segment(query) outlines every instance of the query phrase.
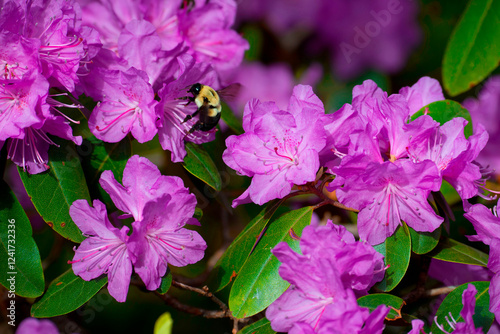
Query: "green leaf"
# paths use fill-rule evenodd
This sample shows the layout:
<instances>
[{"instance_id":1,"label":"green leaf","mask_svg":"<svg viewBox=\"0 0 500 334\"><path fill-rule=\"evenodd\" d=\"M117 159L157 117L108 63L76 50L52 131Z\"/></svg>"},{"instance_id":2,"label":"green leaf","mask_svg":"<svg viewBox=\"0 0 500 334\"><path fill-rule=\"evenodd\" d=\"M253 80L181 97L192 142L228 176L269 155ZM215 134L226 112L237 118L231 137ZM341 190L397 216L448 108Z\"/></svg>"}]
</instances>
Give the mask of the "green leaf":
<instances>
[{"instance_id":1,"label":"green leaf","mask_svg":"<svg viewBox=\"0 0 500 334\"><path fill-rule=\"evenodd\" d=\"M500 63L500 23L500 2L496 0L471 0L463 15L454 30L448 43L445 53L442 66L444 87L452 97L470 89L476 85L489 75Z\"/></svg>"},{"instance_id":2,"label":"green leaf","mask_svg":"<svg viewBox=\"0 0 500 334\"><path fill-rule=\"evenodd\" d=\"M439 242L437 246L428 256L437 259L449 262L477 265L481 266L486 267L488 262L488 255L474 248L449 238L444 238Z\"/></svg>"},{"instance_id":3,"label":"green leaf","mask_svg":"<svg viewBox=\"0 0 500 334\"><path fill-rule=\"evenodd\" d=\"M310 206L289 212L281 216L270 224L266 232L258 244L255 250L244 264L235 280L230 292L229 301L229 307L232 312L234 317L241 318L251 316L263 310L273 302L288 288L289 284L280 277L278 270L281 262L270 252L278 243L284 241L288 243L296 252L300 252L298 240L294 240L290 235L291 229L296 234L300 236L304 227L310 224L314 207Z\"/></svg>"},{"instance_id":4,"label":"green leaf","mask_svg":"<svg viewBox=\"0 0 500 334\"><path fill-rule=\"evenodd\" d=\"M267 318L263 318L243 328L239 331L238 330L237 334L273 334L277 333L273 330L272 331L271 325L268 319Z\"/></svg>"},{"instance_id":5,"label":"green leaf","mask_svg":"<svg viewBox=\"0 0 500 334\"><path fill-rule=\"evenodd\" d=\"M416 232L413 228L409 227L410 234L411 238L411 247L413 252L417 254L425 254L433 250L437 245L439 241L441 234L441 226L432 232Z\"/></svg>"},{"instance_id":6,"label":"green leaf","mask_svg":"<svg viewBox=\"0 0 500 334\"><path fill-rule=\"evenodd\" d=\"M107 276L89 281L85 281L74 274L71 268L70 269L52 281L44 295L31 307L31 317L46 318L66 314L75 310L92 298L108 281Z\"/></svg>"},{"instance_id":7,"label":"green leaf","mask_svg":"<svg viewBox=\"0 0 500 334\"><path fill-rule=\"evenodd\" d=\"M20 296L32 298L37 297L43 294L45 287L45 283L39 250L32 236L32 228L30 222L21 205L8 185L2 180L0 180L0 220L3 224L0 224L0 259L2 259L0 269L0 282L6 289L11 291Z\"/></svg>"},{"instance_id":8,"label":"green leaf","mask_svg":"<svg viewBox=\"0 0 500 334\"><path fill-rule=\"evenodd\" d=\"M376 293L365 296L358 299L358 303L360 306L369 308L370 312L372 312L380 305L385 305L392 308L386 317L389 320L395 320L401 317L400 313L396 312L398 309L401 313L401 309L405 303L403 299L393 295L381 293Z\"/></svg>"},{"instance_id":9,"label":"green leaf","mask_svg":"<svg viewBox=\"0 0 500 334\"><path fill-rule=\"evenodd\" d=\"M216 166L210 156L202 147L192 143L186 143L185 147L186 147L187 154L183 161L183 165L186 170L193 175L204 182L211 187L217 191L221 191L221 178Z\"/></svg>"},{"instance_id":10,"label":"green leaf","mask_svg":"<svg viewBox=\"0 0 500 334\"><path fill-rule=\"evenodd\" d=\"M483 332L487 333L494 319L494 315L489 310L490 297L488 291L490 282L479 281L477 282L466 283L458 287L448 294L440 306L436 314L437 319L437 323L441 325L449 334L453 331L445 317L450 318L449 312L457 322L464 322L463 318L459 315L463 307L462 300L463 291L467 288L469 284L473 284L477 289L475 310L473 317L474 323L476 328L482 327ZM434 322L432 325L431 331L436 334L443 333Z\"/></svg>"},{"instance_id":11,"label":"green leaf","mask_svg":"<svg viewBox=\"0 0 500 334\"><path fill-rule=\"evenodd\" d=\"M172 281L172 275L169 271L168 274L162 278L160 287L156 290L161 294L164 294L168 292L169 288L171 287Z\"/></svg>"},{"instance_id":12,"label":"green leaf","mask_svg":"<svg viewBox=\"0 0 500 334\"><path fill-rule=\"evenodd\" d=\"M171 334L173 325L173 320L169 312L164 312L156 321L154 327L154 334Z\"/></svg>"},{"instance_id":13,"label":"green leaf","mask_svg":"<svg viewBox=\"0 0 500 334\"><path fill-rule=\"evenodd\" d=\"M381 282L377 283L376 287L382 291L386 292L390 291L396 287L404 276L407 270L409 264L411 251L411 240L409 231L407 226L404 222L403 225L398 227L394 234L390 237L386 239L384 243L374 246L375 250L384 255L385 264L390 266L386 270L384 278Z\"/></svg>"},{"instance_id":14,"label":"green leaf","mask_svg":"<svg viewBox=\"0 0 500 334\"><path fill-rule=\"evenodd\" d=\"M121 182L124 168L131 155L131 142L128 136L118 143L106 143L92 136L82 142L78 150L80 155L84 158L82 164L90 190L94 192L98 192L100 196L108 207L115 207L108 193L103 190L99 185L99 179L102 172L106 170L111 170L118 182Z\"/></svg>"},{"instance_id":15,"label":"green leaf","mask_svg":"<svg viewBox=\"0 0 500 334\"><path fill-rule=\"evenodd\" d=\"M209 281L209 285L212 290L219 291L228 285L237 275L245 262L249 256L253 246L254 246L257 238L268 222L274 214L282 202L283 201L273 201L266 206L245 228L234 240L221 257L213 268Z\"/></svg>"},{"instance_id":16,"label":"green leaf","mask_svg":"<svg viewBox=\"0 0 500 334\"><path fill-rule=\"evenodd\" d=\"M69 208L75 200L81 199L85 199L90 202L90 198L84 174L74 144L70 142L65 142L59 147L52 146L49 150L49 170L39 174L29 174L20 168L18 170L26 190L38 212L51 228L64 237L75 242L80 242L84 240L81 231L72 220L69 214Z\"/></svg>"},{"instance_id":17,"label":"green leaf","mask_svg":"<svg viewBox=\"0 0 500 334\"><path fill-rule=\"evenodd\" d=\"M221 115L222 120L227 124L230 129L238 135L242 134L244 131L243 129L241 120L237 118L231 109L225 104L224 103L223 108Z\"/></svg>"},{"instance_id":18,"label":"green leaf","mask_svg":"<svg viewBox=\"0 0 500 334\"><path fill-rule=\"evenodd\" d=\"M444 197L447 203L451 206L454 204L461 202L462 200L460 196L456 190L451 184L444 180L443 179L441 186L440 191Z\"/></svg>"},{"instance_id":19,"label":"green leaf","mask_svg":"<svg viewBox=\"0 0 500 334\"><path fill-rule=\"evenodd\" d=\"M451 120L457 117L461 117L467 120L468 122L464 129L464 134L467 139L473 132L472 122L470 114L460 103L450 100L444 100L442 101L437 101L429 104L425 106L418 111L412 116L412 121L422 115L426 114L432 117L436 121L442 125Z\"/></svg>"}]
</instances>

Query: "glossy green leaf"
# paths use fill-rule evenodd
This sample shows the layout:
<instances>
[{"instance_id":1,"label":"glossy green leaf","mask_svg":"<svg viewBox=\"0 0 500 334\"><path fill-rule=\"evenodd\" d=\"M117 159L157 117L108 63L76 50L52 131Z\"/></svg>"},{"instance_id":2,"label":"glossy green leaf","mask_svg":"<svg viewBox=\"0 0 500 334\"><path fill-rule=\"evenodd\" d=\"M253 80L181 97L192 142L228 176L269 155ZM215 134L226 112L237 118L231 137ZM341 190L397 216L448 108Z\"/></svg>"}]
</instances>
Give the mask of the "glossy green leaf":
<instances>
[{"instance_id":1,"label":"glossy green leaf","mask_svg":"<svg viewBox=\"0 0 500 334\"><path fill-rule=\"evenodd\" d=\"M83 141L82 145L77 149L83 160L82 164L89 187L93 193L98 192L100 196L108 207L114 206L109 196L99 185L99 179L102 172L106 170L111 170L118 182L121 182L124 168L131 155L131 144L130 140L127 136L121 141L117 143L106 143L96 138L92 136Z\"/></svg>"},{"instance_id":2,"label":"glossy green leaf","mask_svg":"<svg viewBox=\"0 0 500 334\"><path fill-rule=\"evenodd\" d=\"M413 228L409 227L410 234L411 238L411 247L413 252L417 254L425 254L433 250L437 245L439 241L441 234L441 227L437 228L434 232L416 232Z\"/></svg>"},{"instance_id":3,"label":"glossy green leaf","mask_svg":"<svg viewBox=\"0 0 500 334\"><path fill-rule=\"evenodd\" d=\"M0 257L2 263L0 267L0 283L9 290L20 296L34 298L43 294L45 287L45 283L39 250L32 236L32 228L30 222L21 205L8 185L2 180L0 180L0 222Z\"/></svg>"},{"instance_id":4,"label":"glossy green leaf","mask_svg":"<svg viewBox=\"0 0 500 334\"><path fill-rule=\"evenodd\" d=\"M375 286L380 290L386 292L390 291L396 287L404 276L407 270L409 264L411 251L411 240L410 233L406 224L404 222L403 225L398 227L394 234L390 237L386 239L384 243L374 246L375 250L384 255L385 264L390 266L386 270L384 279Z\"/></svg>"},{"instance_id":5,"label":"glossy green leaf","mask_svg":"<svg viewBox=\"0 0 500 334\"><path fill-rule=\"evenodd\" d=\"M486 267L488 262L488 255L474 248L449 238L445 238L440 241L435 249L428 255L433 258L449 262L468 264L474 265L478 265Z\"/></svg>"},{"instance_id":6,"label":"glossy green leaf","mask_svg":"<svg viewBox=\"0 0 500 334\"><path fill-rule=\"evenodd\" d=\"M70 269L52 281L44 295L31 307L31 316L41 318L52 317L69 313L75 310L84 304L94 296L106 284L108 280L106 276L89 281L85 281L74 274L71 268Z\"/></svg>"},{"instance_id":7,"label":"glossy green leaf","mask_svg":"<svg viewBox=\"0 0 500 334\"><path fill-rule=\"evenodd\" d=\"M284 241L288 243L296 252L300 252L298 240L294 240L290 235L291 231L300 236L304 227L310 224L314 207L305 207L300 209L289 212L283 215L271 222L266 232L253 252L243 266L235 280L230 292L229 301L229 307L232 312L234 317L241 318L251 316L263 310L279 297L288 287L289 283L283 280L279 275L278 270L281 262L270 252L278 243Z\"/></svg>"},{"instance_id":8,"label":"glossy green leaf","mask_svg":"<svg viewBox=\"0 0 500 334\"><path fill-rule=\"evenodd\" d=\"M374 294L370 294L362 297L358 299L358 303L360 306L369 308L370 312L372 312L380 305L385 305L389 307L392 307L390 311L386 317L389 320L395 320L400 318L400 314L396 310L400 311L404 304L404 300L396 296L388 294L380 293L376 293Z\"/></svg>"},{"instance_id":9,"label":"glossy green leaf","mask_svg":"<svg viewBox=\"0 0 500 334\"><path fill-rule=\"evenodd\" d=\"M266 206L245 228L234 240L221 257L213 268L209 281L209 285L212 290L219 291L228 285L237 275L245 262L249 256L258 236L267 224L278 208L282 201L273 201Z\"/></svg>"},{"instance_id":10,"label":"glossy green leaf","mask_svg":"<svg viewBox=\"0 0 500 334\"><path fill-rule=\"evenodd\" d=\"M183 161L183 165L186 170L193 175L217 191L221 191L221 183L222 183L220 175L216 166L209 154L200 146L192 143L186 143L185 147L186 147L187 154Z\"/></svg>"},{"instance_id":11,"label":"glossy green leaf","mask_svg":"<svg viewBox=\"0 0 500 334\"><path fill-rule=\"evenodd\" d=\"M448 43L443 60L443 82L445 88L451 96L455 96L472 88L488 76L500 63L500 23L500 2L497 0L471 0L463 15L454 30Z\"/></svg>"},{"instance_id":12,"label":"glossy green leaf","mask_svg":"<svg viewBox=\"0 0 500 334\"><path fill-rule=\"evenodd\" d=\"M172 334L173 320L169 312L164 312L156 321L154 327L154 334Z\"/></svg>"},{"instance_id":13,"label":"glossy green leaf","mask_svg":"<svg viewBox=\"0 0 500 334\"><path fill-rule=\"evenodd\" d=\"M277 333L273 330L272 331L271 325L268 319L267 318L263 318L243 328L239 331L238 330L237 334L273 334Z\"/></svg>"},{"instance_id":14,"label":"glossy green leaf","mask_svg":"<svg viewBox=\"0 0 500 334\"><path fill-rule=\"evenodd\" d=\"M167 293L171 286L172 282L172 274L169 272L166 276L162 277L161 283L159 288L156 290L161 294L163 294Z\"/></svg>"},{"instance_id":15,"label":"glossy green leaf","mask_svg":"<svg viewBox=\"0 0 500 334\"><path fill-rule=\"evenodd\" d=\"M462 300L463 291L467 288L469 284L473 284L477 288L476 303L473 318L475 327L477 328L482 327L483 332L487 333L494 319L494 315L489 310L490 297L489 294L489 282L480 281L476 282L466 283L458 287L448 294L440 306L436 314L438 324L440 324L449 334L453 331L445 317L450 318L449 312L457 322L464 322L463 318L459 315L463 307ZM432 333L438 334L443 333L434 322L431 329Z\"/></svg>"},{"instance_id":16,"label":"glossy green leaf","mask_svg":"<svg viewBox=\"0 0 500 334\"><path fill-rule=\"evenodd\" d=\"M49 170L39 174L29 174L20 168L18 170L27 192L37 210L50 227L62 236L74 242L81 242L84 238L81 232L72 220L69 214L69 208L74 201L80 199L85 199L90 202L90 198L85 178L76 149L74 144L70 142L63 142L60 147L51 146L49 150Z\"/></svg>"},{"instance_id":17,"label":"glossy green leaf","mask_svg":"<svg viewBox=\"0 0 500 334\"><path fill-rule=\"evenodd\" d=\"M464 129L464 134L467 139L473 133L472 122L470 114L460 103L450 100L444 100L442 101L437 101L429 104L425 106L415 113L412 117L412 119L415 119L422 115L426 114L431 116L434 120L438 122L442 125L451 120L457 117L461 117L467 120L468 122Z\"/></svg>"},{"instance_id":18,"label":"glossy green leaf","mask_svg":"<svg viewBox=\"0 0 500 334\"><path fill-rule=\"evenodd\" d=\"M444 197L447 203L451 206L462 201L461 197L460 196L456 190L451 184L444 180L443 181L441 185L440 191Z\"/></svg>"},{"instance_id":19,"label":"glossy green leaf","mask_svg":"<svg viewBox=\"0 0 500 334\"><path fill-rule=\"evenodd\" d=\"M237 118L231 109L225 104L224 103L223 108L223 109L221 113L221 118L228 126L228 127L238 135L242 134L244 131L243 129L241 120Z\"/></svg>"}]
</instances>

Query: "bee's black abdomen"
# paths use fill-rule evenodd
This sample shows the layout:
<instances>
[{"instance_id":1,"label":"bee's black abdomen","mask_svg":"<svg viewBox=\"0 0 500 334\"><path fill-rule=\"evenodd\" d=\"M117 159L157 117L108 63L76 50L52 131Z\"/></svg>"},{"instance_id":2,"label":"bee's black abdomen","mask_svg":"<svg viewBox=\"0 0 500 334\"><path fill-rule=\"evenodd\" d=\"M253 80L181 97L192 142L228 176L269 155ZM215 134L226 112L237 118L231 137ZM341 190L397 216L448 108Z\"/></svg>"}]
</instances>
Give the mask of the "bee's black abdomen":
<instances>
[{"instance_id":1,"label":"bee's black abdomen","mask_svg":"<svg viewBox=\"0 0 500 334\"><path fill-rule=\"evenodd\" d=\"M201 123L199 127L199 130L204 131L208 131L212 129L218 124L221 115L220 113L213 117L209 117L205 119L205 122Z\"/></svg>"}]
</instances>

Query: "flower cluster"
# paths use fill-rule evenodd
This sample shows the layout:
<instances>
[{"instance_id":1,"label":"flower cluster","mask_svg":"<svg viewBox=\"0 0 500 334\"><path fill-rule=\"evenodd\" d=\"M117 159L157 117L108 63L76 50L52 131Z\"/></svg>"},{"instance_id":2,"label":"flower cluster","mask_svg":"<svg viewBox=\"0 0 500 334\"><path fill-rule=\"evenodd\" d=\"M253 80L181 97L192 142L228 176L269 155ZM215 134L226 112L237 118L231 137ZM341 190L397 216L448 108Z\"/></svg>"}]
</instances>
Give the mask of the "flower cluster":
<instances>
[{"instance_id":1,"label":"flower cluster","mask_svg":"<svg viewBox=\"0 0 500 334\"><path fill-rule=\"evenodd\" d=\"M473 162L488 140L487 133L481 125L475 126L473 135L466 139L463 132L467 122L464 118L455 118L441 125L428 115L422 115L412 120L412 115L428 103L444 99L441 88L436 80L424 77L413 86L402 88L399 94L388 95L369 80L353 89L353 105L345 105L337 112L331 115L331 122L324 127L330 132L330 149L336 157L325 155L325 163L337 177L331 186L331 190L335 189L340 202L346 205L359 210L358 223L360 237L372 244L378 244L394 233L402 220L417 231L430 232L439 227L444 218L438 217L427 201L430 191L439 191L442 180L449 182L464 200L479 194L478 182L482 179L480 167Z\"/></svg>"},{"instance_id":2,"label":"flower cluster","mask_svg":"<svg viewBox=\"0 0 500 334\"><path fill-rule=\"evenodd\" d=\"M31 173L39 173L48 169L48 147L55 144L48 134L70 140L81 145L82 137L74 136L67 117L59 111L57 107L78 107L61 103L55 100L55 94L49 93L49 89L65 92L73 92L79 81L78 76L89 56L89 51L96 42L92 37L92 29L81 26L79 5L71 1L57 0L43 1L29 1L11 0L3 3L0 18L0 42L3 50L0 54L0 61L2 72L0 78L0 148L7 142L8 157L19 166Z\"/></svg>"},{"instance_id":3,"label":"flower cluster","mask_svg":"<svg viewBox=\"0 0 500 334\"><path fill-rule=\"evenodd\" d=\"M99 33L103 46L94 58L87 76L82 80L81 91L99 102L89 120L90 131L99 139L109 142L118 142L130 132L141 143L151 140L158 133L163 149L172 151L172 161L182 161L185 155L184 141L201 143L213 140L215 131L189 133L197 118L184 122L186 116L195 113L197 106L185 100L190 86L199 82L216 89L220 88L218 72L238 66L248 45L244 39L230 28L234 20L236 5L233 0L208 2L195 0L191 6L181 0L169 1L126 1L122 2L102 1L85 1L82 5L83 24L96 29Z\"/></svg>"},{"instance_id":4,"label":"flower cluster","mask_svg":"<svg viewBox=\"0 0 500 334\"><path fill-rule=\"evenodd\" d=\"M282 198L290 193L294 184L304 184L315 180L316 173L320 165L319 158L319 153L326 145L326 133L323 127L324 108L322 103L309 86L298 85L294 89L286 111L280 110L274 102L261 102L255 98L249 101L244 110L243 123L244 134L237 136L229 136L226 141L227 150L223 153L223 159L226 164L241 174L253 177L250 187L238 198L233 203L233 207L243 203L253 202L258 204L262 204L276 198Z\"/></svg>"},{"instance_id":5,"label":"flower cluster","mask_svg":"<svg viewBox=\"0 0 500 334\"><path fill-rule=\"evenodd\" d=\"M218 71L232 69L240 64L248 43L231 28L237 7L233 0L215 2L195 1L189 5L182 1L82 1L81 5L75 0L26 1L10 0L1 5L0 41L3 51L0 58L3 73L0 78L0 148L8 140L8 155L15 163L31 173L40 173L48 168L48 146L57 144L46 134L54 135L81 144L83 138L73 136L68 117L62 114L57 107L82 107L58 102L57 96L70 94L78 96L84 93L98 102L88 119L90 130L100 140L117 143L129 133L141 143L150 141L158 132L162 148L172 151L172 161L181 161L185 155L184 140L200 143L214 139L214 131L189 133L197 119L183 122L187 115L193 114L197 107L185 99L190 86L199 82L220 89Z\"/></svg>"},{"instance_id":6,"label":"flower cluster","mask_svg":"<svg viewBox=\"0 0 500 334\"><path fill-rule=\"evenodd\" d=\"M278 332L301 333L331 333L332 329L339 328L352 333L360 333L363 326L366 333L381 333L384 327L383 321L389 311L388 307L381 305L371 313L357 304L356 296L364 295L368 289L383 278L384 270L383 256L366 243L355 241L354 236L342 226L335 225L330 220L326 226L308 226L304 228L300 242L301 255L294 252L286 242L279 243L272 251L281 263L279 273L281 277L291 283L290 287L267 309L266 316L271 322L272 329Z\"/></svg>"},{"instance_id":7,"label":"flower cluster","mask_svg":"<svg viewBox=\"0 0 500 334\"><path fill-rule=\"evenodd\" d=\"M198 221L192 217L196 206L196 199L183 184L180 178L172 176L163 176L155 165L145 158L133 156L128 161L123 174L123 185L116 181L111 171L103 172L100 179L100 185L110 196L116 207L126 214L118 218L133 217L132 234L128 234L129 228L125 226L118 228L112 225L108 218L104 204L95 199L91 208L86 200L76 200L70 208L70 214L75 223L87 237L75 251L75 255L71 263L75 274L88 281L104 274L108 275L108 288L110 295L120 302L125 302L133 267L145 284L147 289L154 290L160 286L161 279L166 273L168 264L179 266L195 263L203 258L206 243L198 233L184 228L185 224L199 225Z\"/></svg>"},{"instance_id":8,"label":"flower cluster","mask_svg":"<svg viewBox=\"0 0 500 334\"><path fill-rule=\"evenodd\" d=\"M431 191L439 191L443 179L449 182L464 200L479 195L482 176L480 167L475 163L475 159L488 140L488 136L483 126L479 124L474 127L474 134L465 139L464 131L467 121L462 118L455 118L441 125L428 115L413 116L419 109L432 102L444 99L441 87L436 80L424 77L411 87L403 87L398 94L389 95L381 90L373 81L368 80L353 89L353 103L345 105L335 113L325 115L322 103L307 86L296 86L286 111L279 110L274 103L252 100L246 106L243 122L245 134L228 138L223 158L226 163L241 174L253 177L250 187L233 202L233 206L251 201L261 204L275 198L282 198L291 192L294 185L303 185L314 180L320 166L325 166L336 178L329 185L329 191L335 191L340 203L360 211L358 217L359 236L373 245L380 243L393 234L403 220L416 231L432 232L443 222L443 218L437 215L427 200Z\"/></svg>"},{"instance_id":9,"label":"flower cluster","mask_svg":"<svg viewBox=\"0 0 500 334\"><path fill-rule=\"evenodd\" d=\"M242 1L238 8L238 19L246 21L263 19L269 28L283 40L295 46L299 44L296 40L288 41L292 30L300 31L299 36L312 35L306 49L309 53L324 49L328 52L335 74L344 79L350 79L369 69L393 73L399 71L405 64L412 51L419 44L421 35L418 19L418 6L416 2L393 0L367 0L353 1L331 0L296 0L292 2L285 0L268 1L264 0Z\"/></svg>"}]
</instances>

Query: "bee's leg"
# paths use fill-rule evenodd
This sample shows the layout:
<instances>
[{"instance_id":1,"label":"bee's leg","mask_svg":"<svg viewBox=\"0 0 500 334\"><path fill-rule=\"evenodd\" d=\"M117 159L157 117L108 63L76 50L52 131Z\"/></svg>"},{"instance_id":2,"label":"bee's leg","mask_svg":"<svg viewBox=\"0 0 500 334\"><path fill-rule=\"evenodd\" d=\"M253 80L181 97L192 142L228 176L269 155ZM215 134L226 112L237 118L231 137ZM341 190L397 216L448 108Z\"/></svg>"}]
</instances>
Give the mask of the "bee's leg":
<instances>
[{"instance_id":1,"label":"bee's leg","mask_svg":"<svg viewBox=\"0 0 500 334\"><path fill-rule=\"evenodd\" d=\"M193 114L189 115L186 116L182 123L184 123L188 121L198 114L199 113L199 109L197 109Z\"/></svg>"},{"instance_id":2,"label":"bee's leg","mask_svg":"<svg viewBox=\"0 0 500 334\"><path fill-rule=\"evenodd\" d=\"M194 97L190 96L182 96L184 97L180 97L176 99L183 100L188 100L186 104L184 105L187 106L191 103L194 102Z\"/></svg>"},{"instance_id":3,"label":"bee's leg","mask_svg":"<svg viewBox=\"0 0 500 334\"><path fill-rule=\"evenodd\" d=\"M197 121L191 128L189 131L190 134L197 130L199 130L203 125L204 124L200 121Z\"/></svg>"}]
</instances>

